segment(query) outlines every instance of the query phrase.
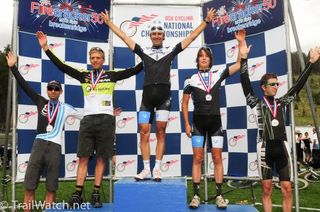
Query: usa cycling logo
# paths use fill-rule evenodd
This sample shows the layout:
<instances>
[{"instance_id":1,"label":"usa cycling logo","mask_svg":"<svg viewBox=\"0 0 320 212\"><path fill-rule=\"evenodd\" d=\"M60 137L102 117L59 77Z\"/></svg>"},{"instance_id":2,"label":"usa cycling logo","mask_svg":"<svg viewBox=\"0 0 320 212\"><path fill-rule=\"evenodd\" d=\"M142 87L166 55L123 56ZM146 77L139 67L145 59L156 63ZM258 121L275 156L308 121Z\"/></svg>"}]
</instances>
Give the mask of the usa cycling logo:
<instances>
[{"instance_id":1,"label":"usa cycling logo","mask_svg":"<svg viewBox=\"0 0 320 212\"><path fill-rule=\"evenodd\" d=\"M239 141L244 140L242 139L246 136L244 134L241 134L233 136L230 138L229 137L228 144L233 147L236 146Z\"/></svg>"},{"instance_id":2,"label":"usa cycling logo","mask_svg":"<svg viewBox=\"0 0 320 212\"><path fill-rule=\"evenodd\" d=\"M127 166L133 165L135 161L136 160L127 160L123 161L118 164L117 163L116 169L118 172L122 172L126 170Z\"/></svg>"},{"instance_id":3,"label":"usa cycling logo","mask_svg":"<svg viewBox=\"0 0 320 212\"><path fill-rule=\"evenodd\" d=\"M135 119L135 117L127 117L123 118L117 121L117 127L122 128L124 128L127 124L129 122Z\"/></svg>"},{"instance_id":4,"label":"usa cycling logo","mask_svg":"<svg viewBox=\"0 0 320 212\"><path fill-rule=\"evenodd\" d=\"M66 123L69 125L73 125L75 122L75 117L71 116L68 116L67 120L66 118Z\"/></svg>"},{"instance_id":5,"label":"usa cycling logo","mask_svg":"<svg viewBox=\"0 0 320 212\"><path fill-rule=\"evenodd\" d=\"M254 64L250 67L248 68L248 72L249 76L251 76L255 74L258 69L259 71L260 66L261 68L264 63L265 62L259 62L255 64Z\"/></svg>"},{"instance_id":6,"label":"usa cycling logo","mask_svg":"<svg viewBox=\"0 0 320 212\"><path fill-rule=\"evenodd\" d=\"M249 163L249 170L254 171L256 171L258 167L258 161L256 160L252 161Z\"/></svg>"},{"instance_id":7,"label":"usa cycling logo","mask_svg":"<svg viewBox=\"0 0 320 212\"><path fill-rule=\"evenodd\" d=\"M168 125L174 121L178 119L178 117L176 116L170 116L168 120L167 125Z\"/></svg>"},{"instance_id":8,"label":"usa cycling logo","mask_svg":"<svg viewBox=\"0 0 320 212\"><path fill-rule=\"evenodd\" d=\"M255 115L252 113L251 112L248 116L248 122L251 123L255 123L256 121Z\"/></svg>"},{"instance_id":9,"label":"usa cycling logo","mask_svg":"<svg viewBox=\"0 0 320 212\"><path fill-rule=\"evenodd\" d=\"M52 43L48 44L48 46L51 50L54 49L55 49L63 45L62 43Z\"/></svg>"},{"instance_id":10,"label":"usa cycling logo","mask_svg":"<svg viewBox=\"0 0 320 212\"><path fill-rule=\"evenodd\" d=\"M75 160L70 161L72 162L67 163L66 170L70 172L75 171L76 168L79 163L79 159L75 159Z\"/></svg>"},{"instance_id":11,"label":"usa cycling logo","mask_svg":"<svg viewBox=\"0 0 320 212\"><path fill-rule=\"evenodd\" d=\"M31 112L26 112L22 114L21 113L18 117L18 121L23 124L27 123L30 117L36 115L37 113L37 111L29 111Z\"/></svg>"},{"instance_id":12,"label":"usa cycling logo","mask_svg":"<svg viewBox=\"0 0 320 212\"><path fill-rule=\"evenodd\" d=\"M34 70L40 66L41 65L37 64L29 63L31 64L26 64L19 67L19 72L23 75L25 75L29 73L29 71Z\"/></svg>"},{"instance_id":13,"label":"usa cycling logo","mask_svg":"<svg viewBox=\"0 0 320 212\"><path fill-rule=\"evenodd\" d=\"M235 54L236 51L237 53L239 46L240 45L237 45L233 46L229 49L227 51L227 56L230 58L232 58Z\"/></svg>"},{"instance_id":14,"label":"usa cycling logo","mask_svg":"<svg viewBox=\"0 0 320 212\"><path fill-rule=\"evenodd\" d=\"M166 172L172 168L173 170L173 165L177 163L178 163L179 160L175 159L176 160L171 160L164 162L166 163L161 164L160 169L162 172Z\"/></svg>"},{"instance_id":15,"label":"usa cycling logo","mask_svg":"<svg viewBox=\"0 0 320 212\"><path fill-rule=\"evenodd\" d=\"M18 171L21 173L25 173L28 165L28 161L26 161L18 165Z\"/></svg>"},{"instance_id":16,"label":"usa cycling logo","mask_svg":"<svg viewBox=\"0 0 320 212\"><path fill-rule=\"evenodd\" d=\"M137 31L137 27L138 27L143 24L150 21L156 17L158 17L159 16L155 14L151 14L149 15L142 15L138 17L132 17L132 19L131 20L127 20L123 21L120 25L120 29L121 29L130 37L134 36L135 35Z\"/></svg>"}]
</instances>

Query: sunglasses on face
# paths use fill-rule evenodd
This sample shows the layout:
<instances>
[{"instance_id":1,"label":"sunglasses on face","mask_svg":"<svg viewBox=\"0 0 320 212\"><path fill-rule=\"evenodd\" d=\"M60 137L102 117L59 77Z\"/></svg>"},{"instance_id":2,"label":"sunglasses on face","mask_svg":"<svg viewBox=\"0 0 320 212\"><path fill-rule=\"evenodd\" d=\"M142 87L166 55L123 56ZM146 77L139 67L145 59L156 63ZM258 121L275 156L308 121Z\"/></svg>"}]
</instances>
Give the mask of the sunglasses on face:
<instances>
[{"instance_id":1,"label":"sunglasses on face","mask_svg":"<svg viewBox=\"0 0 320 212\"><path fill-rule=\"evenodd\" d=\"M60 91L60 88L56 87L48 86L47 89L49 91Z\"/></svg>"},{"instance_id":2,"label":"sunglasses on face","mask_svg":"<svg viewBox=\"0 0 320 212\"><path fill-rule=\"evenodd\" d=\"M279 83L277 82L275 83L268 83L265 85L269 86L274 87L279 87Z\"/></svg>"}]
</instances>

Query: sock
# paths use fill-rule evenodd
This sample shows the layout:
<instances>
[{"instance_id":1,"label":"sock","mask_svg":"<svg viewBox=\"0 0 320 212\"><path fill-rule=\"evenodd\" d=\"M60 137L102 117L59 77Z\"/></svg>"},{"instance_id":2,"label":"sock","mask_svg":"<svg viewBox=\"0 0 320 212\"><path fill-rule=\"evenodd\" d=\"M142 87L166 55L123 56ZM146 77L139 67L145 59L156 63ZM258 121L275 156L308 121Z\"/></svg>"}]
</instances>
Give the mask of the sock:
<instances>
[{"instance_id":1,"label":"sock","mask_svg":"<svg viewBox=\"0 0 320 212\"><path fill-rule=\"evenodd\" d=\"M222 193L222 183L216 183L216 196L220 196Z\"/></svg>"},{"instance_id":2,"label":"sock","mask_svg":"<svg viewBox=\"0 0 320 212\"><path fill-rule=\"evenodd\" d=\"M160 169L161 161L162 160L156 160L155 163L154 169L158 169L159 170Z\"/></svg>"},{"instance_id":3,"label":"sock","mask_svg":"<svg viewBox=\"0 0 320 212\"><path fill-rule=\"evenodd\" d=\"M100 186L96 185L94 185L94 193L99 193L100 189Z\"/></svg>"},{"instance_id":4,"label":"sock","mask_svg":"<svg viewBox=\"0 0 320 212\"><path fill-rule=\"evenodd\" d=\"M150 160L143 160L144 169L146 169L150 170Z\"/></svg>"},{"instance_id":5,"label":"sock","mask_svg":"<svg viewBox=\"0 0 320 212\"><path fill-rule=\"evenodd\" d=\"M81 196L83 190L83 186L77 185L76 186L76 192L80 193Z\"/></svg>"},{"instance_id":6,"label":"sock","mask_svg":"<svg viewBox=\"0 0 320 212\"><path fill-rule=\"evenodd\" d=\"M199 191L200 189L200 183L193 182L193 185L194 195L196 195L200 197Z\"/></svg>"}]
</instances>

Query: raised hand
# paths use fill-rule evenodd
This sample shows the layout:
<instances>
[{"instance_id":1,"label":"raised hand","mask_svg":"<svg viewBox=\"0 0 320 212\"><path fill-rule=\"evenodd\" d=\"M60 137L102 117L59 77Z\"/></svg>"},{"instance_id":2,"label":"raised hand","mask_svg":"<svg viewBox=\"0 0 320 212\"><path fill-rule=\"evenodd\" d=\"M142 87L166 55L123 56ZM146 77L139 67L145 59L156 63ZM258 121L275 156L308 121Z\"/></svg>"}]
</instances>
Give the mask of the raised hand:
<instances>
[{"instance_id":1,"label":"raised hand","mask_svg":"<svg viewBox=\"0 0 320 212\"><path fill-rule=\"evenodd\" d=\"M320 47L316 47L312 49L310 49L310 57L309 61L312 63L318 62L316 61L319 59L320 55Z\"/></svg>"},{"instance_id":2,"label":"raised hand","mask_svg":"<svg viewBox=\"0 0 320 212\"><path fill-rule=\"evenodd\" d=\"M11 67L12 67L16 64L17 60L17 59L16 55L12 54L14 53L10 51L10 53L9 51L6 57L8 66Z\"/></svg>"},{"instance_id":3,"label":"raised hand","mask_svg":"<svg viewBox=\"0 0 320 212\"><path fill-rule=\"evenodd\" d=\"M235 37L240 44L245 41L246 33L247 32L243 29L241 29L235 33Z\"/></svg>"},{"instance_id":4,"label":"raised hand","mask_svg":"<svg viewBox=\"0 0 320 212\"><path fill-rule=\"evenodd\" d=\"M207 10L207 15L205 19L206 21L211 22L212 22L213 19L215 15L215 12L216 10L212 8L211 8Z\"/></svg>"},{"instance_id":5,"label":"raised hand","mask_svg":"<svg viewBox=\"0 0 320 212\"><path fill-rule=\"evenodd\" d=\"M41 31L37 31L36 34L36 35L38 39L39 44L44 50L45 51L50 48L48 46L47 43L47 35L45 34Z\"/></svg>"},{"instance_id":6,"label":"raised hand","mask_svg":"<svg viewBox=\"0 0 320 212\"><path fill-rule=\"evenodd\" d=\"M109 13L108 10L105 10L105 12L101 12L100 14L102 18L102 19L106 24L109 20L110 21Z\"/></svg>"},{"instance_id":7,"label":"raised hand","mask_svg":"<svg viewBox=\"0 0 320 212\"><path fill-rule=\"evenodd\" d=\"M251 44L248 48L245 40L239 44L239 51L242 59L243 57L244 59L247 58L249 53L252 46Z\"/></svg>"}]
</instances>

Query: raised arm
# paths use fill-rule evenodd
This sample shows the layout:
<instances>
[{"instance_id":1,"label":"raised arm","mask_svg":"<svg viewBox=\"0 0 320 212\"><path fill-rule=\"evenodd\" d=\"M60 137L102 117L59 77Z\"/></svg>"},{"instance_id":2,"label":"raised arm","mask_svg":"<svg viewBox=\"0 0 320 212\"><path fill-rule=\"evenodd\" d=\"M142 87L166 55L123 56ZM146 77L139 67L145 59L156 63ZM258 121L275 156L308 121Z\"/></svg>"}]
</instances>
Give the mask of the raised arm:
<instances>
[{"instance_id":1,"label":"raised arm","mask_svg":"<svg viewBox=\"0 0 320 212\"><path fill-rule=\"evenodd\" d=\"M47 43L47 35L45 34L41 31L37 31L36 34L39 44L51 61L56 65L58 69L72 77L80 81L82 80L82 74L76 69L72 67L67 65L63 62L56 56L54 54L50 49Z\"/></svg>"},{"instance_id":2,"label":"raised arm","mask_svg":"<svg viewBox=\"0 0 320 212\"><path fill-rule=\"evenodd\" d=\"M240 51L241 46L244 44L246 35L246 31L244 29L240 29L239 31L235 33L235 37L238 42L238 48L239 46L238 50L239 49L236 63L230 66L229 69L229 74L230 76L234 74L240 70L240 66L241 66L240 62L241 58Z\"/></svg>"},{"instance_id":3,"label":"raised arm","mask_svg":"<svg viewBox=\"0 0 320 212\"><path fill-rule=\"evenodd\" d=\"M240 78L243 91L246 98L247 104L252 108L257 104L258 100L258 99L255 95L253 90L251 84L249 77L248 71L247 58L251 48L251 44L248 48L245 41L239 46L239 50L241 61Z\"/></svg>"},{"instance_id":4,"label":"raised arm","mask_svg":"<svg viewBox=\"0 0 320 212\"><path fill-rule=\"evenodd\" d=\"M15 78L20 86L32 100L33 102L37 102L37 100L40 96L31 88L27 82L21 75L16 67L17 57L11 52L10 51L6 57L8 66L15 77Z\"/></svg>"},{"instance_id":5,"label":"raised arm","mask_svg":"<svg viewBox=\"0 0 320 212\"><path fill-rule=\"evenodd\" d=\"M309 53L310 57L308 62L306 65L304 70L300 75L295 84L292 88L291 87L285 96L281 97L279 101L283 101L285 104L289 104L299 93L305 84L310 74L312 69L312 65L317 62L320 56L320 47L316 47L312 49L311 49Z\"/></svg>"},{"instance_id":6,"label":"raised arm","mask_svg":"<svg viewBox=\"0 0 320 212\"><path fill-rule=\"evenodd\" d=\"M181 41L181 45L182 49L184 49L188 47L199 35L206 27L209 23L211 23L215 15L215 9L212 8L207 10L207 15L206 17L197 28L192 31L189 36L186 37L186 38Z\"/></svg>"},{"instance_id":7,"label":"raised arm","mask_svg":"<svg viewBox=\"0 0 320 212\"><path fill-rule=\"evenodd\" d=\"M122 40L125 42L128 47L132 50L134 50L135 45L135 41L128 36L127 36L125 32L124 32L118 27L110 20L109 14L107 10L105 10L105 13L101 12L100 15L101 13L102 18L107 26Z\"/></svg>"}]
</instances>

